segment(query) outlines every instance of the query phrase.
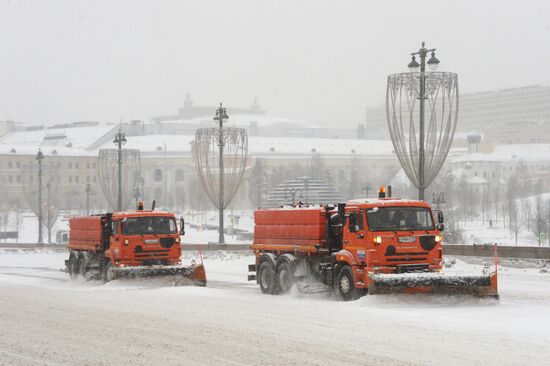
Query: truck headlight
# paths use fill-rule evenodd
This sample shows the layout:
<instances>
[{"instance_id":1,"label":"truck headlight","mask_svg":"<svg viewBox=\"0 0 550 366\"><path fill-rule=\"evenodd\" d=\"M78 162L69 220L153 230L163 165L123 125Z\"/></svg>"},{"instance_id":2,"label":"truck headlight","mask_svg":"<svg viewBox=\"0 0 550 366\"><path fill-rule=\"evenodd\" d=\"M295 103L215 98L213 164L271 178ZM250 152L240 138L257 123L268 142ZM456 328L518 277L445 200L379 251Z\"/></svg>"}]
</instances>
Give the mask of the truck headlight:
<instances>
[{"instance_id":1,"label":"truck headlight","mask_svg":"<svg viewBox=\"0 0 550 366\"><path fill-rule=\"evenodd\" d=\"M440 235L436 235L435 238L435 242L437 243L442 241L442 236Z\"/></svg>"},{"instance_id":2,"label":"truck headlight","mask_svg":"<svg viewBox=\"0 0 550 366\"><path fill-rule=\"evenodd\" d=\"M381 236L375 236L373 239L374 243L377 244L381 244L382 240Z\"/></svg>"}]
</instances>

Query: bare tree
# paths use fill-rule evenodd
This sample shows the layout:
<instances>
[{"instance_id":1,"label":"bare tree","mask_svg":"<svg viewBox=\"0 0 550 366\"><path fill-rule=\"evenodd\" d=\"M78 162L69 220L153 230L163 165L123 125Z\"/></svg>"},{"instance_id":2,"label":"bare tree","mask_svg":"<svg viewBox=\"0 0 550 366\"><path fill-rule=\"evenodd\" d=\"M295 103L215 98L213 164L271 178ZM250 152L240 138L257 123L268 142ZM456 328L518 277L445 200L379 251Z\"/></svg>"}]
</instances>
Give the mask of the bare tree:
<instances>
[{"instance_id":1,"label":"bare tree","mask_svg":"<svg viewBox=\"0 0 550 366\"><path fill-rule=\"evenodd\" d=\"M506 210L508 215L509 227L512 223L512 213L517 214L519 213L512 211L517 211L517 205L515 201L517 197L518 193L519 184L517 176L514 174L509 179L507 188L506 193L506 204L507 202Z\"/></svg>"},{"instance_id":2,"label":"bare tree","mask_svg":"<svg viewBox=\"0 0 550 366\"><path fill-rule=\"evenodd\" d=\"M268 186L267 182L267 178L268 174L262 159L258 158L256 160L250 176L248 179L248 197L253 207L258 207L258 208L262 206L262 200L263 196L267 193Z\"/></svg>"},{"instance_id":3,"label":"bare tree","mask_svg":"<svg viewBox=\"0 0 550 366\"><path fill-rule=\"evenodd\" d=\"M509 227L510 231L514 236L515 240L515 244L517 247L519 233L522 227L522 224L520 216L519 208L517 203L514 199L513 201L509 202L508 212L509 212L510 223Z\"/></svg>"},{"instance_id":4,"label":"bare tree","mask_svg":"<svg viewBox=\"0 0 550 366\"><path fill-rule=\"evenodd\" d=\"M545 228L545 218L546 214L541 197L537 196L534 207L534 223L531 229L533 233L537 238L538 243L539 247L541 246L542 236L544 232Z\"/></svg>"},{"instance_id":5,"label":"bare tree","mask_svg":"<svg viewBox=\"0 0 550 366\"><path fill-rule=\"evenodd\" d=\"M37 163L33 162L28 164L23 165L21 169L22 184L24 197L31 209L37 217L41 216L42 225L45 226L48 232L48 243L51 243L51 231L57 220L59 213L59 191L57 182L58 170L57 165L50 163L42 164L41 173L42 185L38 188L39 176Z\"/></svg>"},{"instance_id":6,"label":"bare tree","mask_svg":"<svg viewBox=\"0 0 550 366\"><path fill-rule=\"evenodd\" d=\"M129 208L133 200L136 189L139 188L141 173L141 156L139 150L131 149L99 149L97 169L100 184L106 200L113 211L117 211L119 198L121 202L121 210Z\"/></svg>"},{"instance_id":7,"label":"bare tree","mask_svg":"<svg viewBox=\"0 0 550 366\"><path fill-rule=\"evenodd\" d=\"M463 229L461 228L459 223L455 217L453 213L448 212L445 217L445 221L444 240L446 243L453 244L459 244L465 242L464 233Z\"/></svg>"}]
</instances>

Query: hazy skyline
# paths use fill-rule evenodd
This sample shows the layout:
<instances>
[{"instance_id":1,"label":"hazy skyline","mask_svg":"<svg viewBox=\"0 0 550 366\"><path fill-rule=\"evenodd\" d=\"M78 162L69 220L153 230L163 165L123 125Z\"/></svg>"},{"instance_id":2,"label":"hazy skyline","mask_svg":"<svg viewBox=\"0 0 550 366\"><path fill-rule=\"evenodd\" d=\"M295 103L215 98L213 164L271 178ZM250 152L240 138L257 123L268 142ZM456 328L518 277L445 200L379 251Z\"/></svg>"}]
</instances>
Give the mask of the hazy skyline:
<instances>
[{"instance_id":1,"label":"hazy skyline","mask_svg":"<svg viewBox=\"0 0 550 366\"><path fill-rule=\"evenodd\" d=\"M549 83L550 77L546 65L550 57L550 1L416 1L361 2L357 1L101 1L10 1L0 0L0 42L2 49L0 60L0 120L9 119L26 123L60 123L78 120L125 121L175 113L188 92L198 105L215 105L222 100L227 107L248 107L256 97L260 104L271 115L308 120L334 126L344 124L351 127L364 121L365 107L384 105L387 74L406 71L410 52L419 48L421 40L436 48L441 71L458 72L461 93Z\"/></svg>"}]
</instances>

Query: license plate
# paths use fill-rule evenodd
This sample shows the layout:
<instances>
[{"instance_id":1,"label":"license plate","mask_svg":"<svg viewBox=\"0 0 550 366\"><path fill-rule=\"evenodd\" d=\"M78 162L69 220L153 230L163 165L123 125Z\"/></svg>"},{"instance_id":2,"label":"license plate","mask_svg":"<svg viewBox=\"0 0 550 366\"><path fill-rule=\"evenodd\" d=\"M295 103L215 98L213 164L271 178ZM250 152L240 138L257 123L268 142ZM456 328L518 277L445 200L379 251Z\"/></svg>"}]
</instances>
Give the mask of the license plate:
<instances>
[{"instance_id":1,"label":"license plate","mask_svg":"<svg viewBox=\"0 0 550 366\"><path fill-rule=\"evenodd\" d=\"M409 243L417 241L415 236L405 236L403 237L399 237L398 241L401 243Z\"/></svg>"}]
</instances>

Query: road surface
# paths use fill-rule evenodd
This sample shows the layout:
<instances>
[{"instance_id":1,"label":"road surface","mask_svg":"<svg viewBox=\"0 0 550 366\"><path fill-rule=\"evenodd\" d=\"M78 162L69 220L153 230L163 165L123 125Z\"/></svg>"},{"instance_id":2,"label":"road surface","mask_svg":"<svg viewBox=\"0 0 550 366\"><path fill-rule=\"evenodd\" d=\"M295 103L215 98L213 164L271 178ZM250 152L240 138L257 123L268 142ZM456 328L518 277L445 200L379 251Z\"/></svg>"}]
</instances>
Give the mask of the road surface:
<instances>
[{"instance_id":1,"label":"road surface","mask_svg":"<svg viewBox=\"0 0 550 366\"><path fill-rule=\"evenodd\" d=\"M65 273L60 272L65 257L63 253L24 253L0 251L0 365L102 365L123 364L146 365L359 365L464 365L542 365L550 359L550 273L540 273L537 268L501 268L501 301L425 296L368 296L349 303L336 301L328 294L304 295L295 291L285 296L263 296L256 285L246 281L247 264L252 262L252 257L233 255L208 257L205 261L209 283L208 287L165 287L166 283L151 280L117 281L104 285L94 282L70 281ZM481 272L481 265L459 262L448 271Z\"/></svg>"}]
</instances>

